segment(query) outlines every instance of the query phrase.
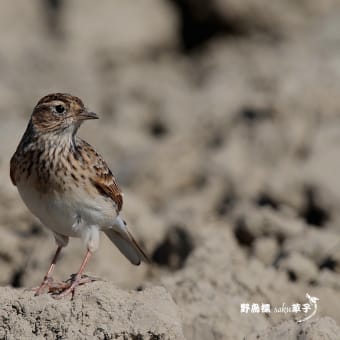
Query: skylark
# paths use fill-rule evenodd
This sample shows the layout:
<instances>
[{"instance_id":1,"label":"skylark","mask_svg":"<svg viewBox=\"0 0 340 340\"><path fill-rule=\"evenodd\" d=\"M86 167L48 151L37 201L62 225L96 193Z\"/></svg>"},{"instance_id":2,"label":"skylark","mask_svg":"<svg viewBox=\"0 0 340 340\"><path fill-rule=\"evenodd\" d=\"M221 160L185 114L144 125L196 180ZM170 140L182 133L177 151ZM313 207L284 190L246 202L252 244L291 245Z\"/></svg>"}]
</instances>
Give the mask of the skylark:
<instances>
[{"instance_id":1,"label":"skylark","mask_svg":"<svg viewBox=\"0 0 340 340\"><path fill-rule=\"evenodd\" d=\"M53 284L52 275L56 262L62 248L66 246L70 237L79 237L83 239L87 248L87 252L77 273L68 284L64 283L63 287L55 297L60 298L74 292L75 288L82 282L82 275L85 267L93 252L99 247L99 232L103 231L133 265L139 265L141 260L148 261L146 255L131 234L126 224L119 214L123 204L123 195L111 171L103 159L92 146L76 135L80 126L84 121L99 118L96 114L87 110L80 99L69 94L61 93L55 93L42 97L34 109L25 132L10 162L10 176L13 184L17 186L20 195L29 210L49 229L53 232L57 245L57 249L50 266L41 284L36 290L36 295L41 294L44 289L48 288L52 291Z\"/></svg>"}]
</instances>

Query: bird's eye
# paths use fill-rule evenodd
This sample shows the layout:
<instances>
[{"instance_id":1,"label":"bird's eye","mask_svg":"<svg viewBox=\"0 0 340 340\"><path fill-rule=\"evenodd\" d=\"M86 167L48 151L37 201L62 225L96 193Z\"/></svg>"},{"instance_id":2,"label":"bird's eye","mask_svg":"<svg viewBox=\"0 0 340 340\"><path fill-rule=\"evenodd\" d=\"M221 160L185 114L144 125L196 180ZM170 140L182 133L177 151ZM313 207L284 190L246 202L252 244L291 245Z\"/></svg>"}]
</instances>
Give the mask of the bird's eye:
<instances>
[{"instance_id":1,"label":"bird's eye","mask_svg":"<svg viewBox=\"0 0 340 340\"><path fill-rule=\"evenodd\" d=\"M61 113L62 113L66 110L65 109L63 105L56 105L55 108L56 112Z\"/></svg>"}]
</instances>

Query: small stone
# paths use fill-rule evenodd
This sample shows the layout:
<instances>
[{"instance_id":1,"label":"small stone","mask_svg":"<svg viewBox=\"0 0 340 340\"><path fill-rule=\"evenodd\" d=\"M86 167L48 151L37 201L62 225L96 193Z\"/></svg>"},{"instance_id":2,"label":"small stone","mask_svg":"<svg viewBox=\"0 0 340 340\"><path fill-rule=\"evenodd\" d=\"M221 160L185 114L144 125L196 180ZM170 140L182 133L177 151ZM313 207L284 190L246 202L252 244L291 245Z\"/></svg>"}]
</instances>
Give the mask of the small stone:
<instances>
[{"instance_id":1,"label":"small stone","mask_svg":"<svg viewBox=\"0 0 340 340\"><path fill-rule=\"evenodd\" d=\"M254 252L258 259L264 263L265 265L269 265L273 264L278 253L278 245L276 239L268 237L263 237L258 239L257 239L254 246Z\"/></svg>"}]
</instances>

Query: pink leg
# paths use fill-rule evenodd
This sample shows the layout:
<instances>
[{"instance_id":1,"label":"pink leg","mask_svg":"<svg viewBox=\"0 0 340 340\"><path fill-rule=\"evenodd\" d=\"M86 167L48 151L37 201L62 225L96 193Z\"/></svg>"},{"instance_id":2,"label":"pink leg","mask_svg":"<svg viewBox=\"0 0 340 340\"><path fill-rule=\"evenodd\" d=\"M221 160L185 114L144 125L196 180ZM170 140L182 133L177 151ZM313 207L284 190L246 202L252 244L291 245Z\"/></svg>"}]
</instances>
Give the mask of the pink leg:
<instances>
[{"instance_id":1,"label":"pink leg","mask_svg":"<svg viewBox=\"0 0 340 340\"><path fill-rule=\"evenodd\" d=\"M82 283L82 274L85 268L85 267L89 260L92 254L93 253L89 250L87 250L87 252L77 273L74 279L69 287L61 293L59 294L54 296L54 298L59 299L60 299L66 296L71 293L74 294L74 291L77 286ZM88 282L89 282L93 280L89 280Z\"/></svg>"},{"instance_id":2,"label":"pink leg","mask_svg":"<svg viewBox=\"0 0 340 340\"><path fill-rule=\"evenodd\" d=\"M35 296L36 296L40 295L43 290L51 284L52 280L52 274L54 270L56 263L62 248L62 246L58 245L56 252L53 258L50 266L45 276L44 277L43 281L36 291Z\"/></svg>"}]
</instances>

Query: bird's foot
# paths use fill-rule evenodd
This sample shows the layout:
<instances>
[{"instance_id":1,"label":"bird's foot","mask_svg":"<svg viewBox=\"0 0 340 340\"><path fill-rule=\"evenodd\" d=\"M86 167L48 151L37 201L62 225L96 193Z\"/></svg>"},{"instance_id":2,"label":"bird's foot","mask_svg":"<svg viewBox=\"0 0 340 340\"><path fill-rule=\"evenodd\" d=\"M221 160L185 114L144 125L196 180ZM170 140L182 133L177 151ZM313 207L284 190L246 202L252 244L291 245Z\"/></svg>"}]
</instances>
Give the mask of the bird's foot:
<instances>
[{"instance_id":1,"label":"bird's foot","mask_svg":"<svg viewBox=\"0 0 340 340\"><path fill-rule=\"evenodd\" d=\"M49 292L53 293L53 298L58 299L60 299L70 294L72 294L72 298L74 297L75 289L79 286L88 283L93 282L98 280L98 278L93 277L86 275L84 275L80 276L76 274L72 274L70 278L67 280L63 282L51 286Z\"/></svg>"},{"instance_id":2,"label":"bird's foot","mask_svg":"<svg viewBox=\"0 0 340 340\"><path fill-rule=\"evenodd\" d=\"M28 290L35 292L35 296L38 296L41 295L47 288L49 293L54 286L62 284L62 282L55 282L52 277L45 277L40 286L29 289Z\"/></svg>"}]
</instances>

